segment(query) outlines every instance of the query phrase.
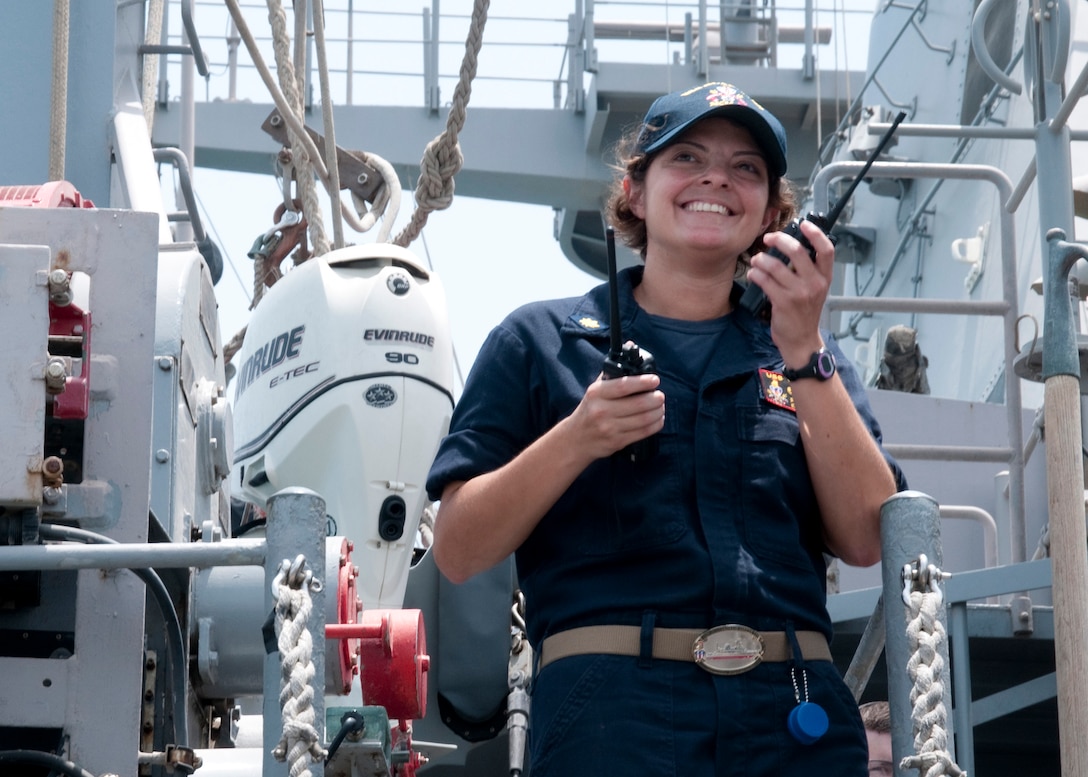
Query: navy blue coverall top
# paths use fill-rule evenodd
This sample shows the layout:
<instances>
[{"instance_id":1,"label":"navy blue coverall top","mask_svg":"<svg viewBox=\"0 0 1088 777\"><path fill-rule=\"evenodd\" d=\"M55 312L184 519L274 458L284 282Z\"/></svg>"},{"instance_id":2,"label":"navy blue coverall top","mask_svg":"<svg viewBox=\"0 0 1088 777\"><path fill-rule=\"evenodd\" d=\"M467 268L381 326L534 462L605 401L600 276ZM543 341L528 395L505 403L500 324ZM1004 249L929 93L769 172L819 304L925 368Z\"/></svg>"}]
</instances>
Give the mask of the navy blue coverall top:
<instances>
[{"instance_id":1,"label":"navy blue coverall top","mask_svg":"<svg viewBox=\"0 0 1088 777\"><path fill-rule=\"evenodd\" d=\"M801 445L796 413L766 399L759 368L780 371L784 363L770 336L769 326L735 304L741 286L734 287L734 312L713 322L684 322L650 316L635 304L631 289L641 280L641 266L620 272L618 290L623 335L654 355L667 405L657 456L634 464L619 455L593 462L546 514L516 553L519 582L525 596L528 636L537 648L545 636L578 626L601 624L641 625L650 611L657 627L702 628L736 622L761 631L782 631L789 620L797 630L816 630L832 638L827 608L821 517ZM429 497L437 500L446 485L500 468L574 409L599 374L609 347L608 286L600 285L579 298L529 303L510 314L489 336L478 355L427 480ZM824 333L847 391L878 444L882 438L857 373L828 334ZM888 459L901 489L906 487L898 466Z\"/></svg>"}]
</instances>

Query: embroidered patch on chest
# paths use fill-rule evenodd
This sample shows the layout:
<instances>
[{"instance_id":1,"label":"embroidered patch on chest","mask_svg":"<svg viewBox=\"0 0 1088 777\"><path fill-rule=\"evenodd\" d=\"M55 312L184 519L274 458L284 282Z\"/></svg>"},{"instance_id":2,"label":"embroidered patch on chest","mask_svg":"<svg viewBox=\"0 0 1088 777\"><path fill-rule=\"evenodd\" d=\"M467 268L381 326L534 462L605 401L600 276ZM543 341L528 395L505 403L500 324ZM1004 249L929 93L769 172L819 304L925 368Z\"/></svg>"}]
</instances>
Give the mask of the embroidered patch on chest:
<instances>
[{"instance_id":1,"label":"embroidered patch on chest","mask_svg":"<svg viewBox=\"0 0 1088 777\"><path fill-rule=\"evenodd\" d=\"M761 392L764 401L792 412L796 412L790 381L779 372L761 368L759 372Z\"/></svg>"}]
</instances>

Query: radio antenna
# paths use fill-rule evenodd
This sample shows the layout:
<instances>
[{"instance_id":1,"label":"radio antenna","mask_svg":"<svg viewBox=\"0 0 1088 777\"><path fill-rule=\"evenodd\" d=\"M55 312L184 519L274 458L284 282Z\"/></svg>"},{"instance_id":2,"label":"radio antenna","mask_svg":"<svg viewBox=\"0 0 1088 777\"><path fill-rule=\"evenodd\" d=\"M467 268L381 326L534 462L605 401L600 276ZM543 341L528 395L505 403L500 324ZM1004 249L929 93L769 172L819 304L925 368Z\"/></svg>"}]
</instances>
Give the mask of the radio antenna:
<instances>
[{"instance_id":1,"label":"radio antenna","mask_svg":"<svg viewBox=\"0 0 1088 777\"><path fill-rule=\"evenodd\" d=\"M610 337L610 350L609 357L614 360L619 359L622 351L622 340L616 274L617 276L615 241L615 235L613 226L607 224L606 229L607 263L610 319L609 323Z\"/></svg>"},{"instance_id":2,"label":"radio antenna","mask_svg":"<svg viewBox=\"0 0 1088 777\"><path fill-rule=\"evenodd\" d=\"M829 225L834 225L841 214L841 212L848 202L851 196L882 151L892 138L897 128L907 115L905 111L900 111L888 129L881 138L877 146L869 156L861 171L855 176L847 190L838 200L826 218Z\"/></svg>"}]
</instances>

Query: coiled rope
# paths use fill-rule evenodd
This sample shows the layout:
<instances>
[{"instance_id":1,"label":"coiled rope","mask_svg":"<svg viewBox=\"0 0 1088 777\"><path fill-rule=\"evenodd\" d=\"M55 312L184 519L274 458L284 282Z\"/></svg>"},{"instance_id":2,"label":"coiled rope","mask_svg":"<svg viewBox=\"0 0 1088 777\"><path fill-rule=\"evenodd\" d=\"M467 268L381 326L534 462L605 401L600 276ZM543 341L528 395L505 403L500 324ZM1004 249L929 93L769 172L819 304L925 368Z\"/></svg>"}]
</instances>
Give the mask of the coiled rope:
<instances>
[{"instance_id":1,"label":"coiled rope","mask_svg":"<svg viewBox=\"0 0 1088 777\"><path fill-rule=\"evenodd\" d=\"M319 584L305 568L305 558L300 555L292 562L284 559L272 583L272 593L275 600L275 627L281 662L281 687L280 700L283 735L271 752L276 759L288 763L290 777L310 777L309 762L324 762L325 756L314 722L315 714L313 705L315 668L312 659L313 640L307 625L312 610L311 589Z\"/></svg>"},{"instance_id":2,"label":"coiled rope","mask_svg":"<svg viewBox=\"0 0 1088 777\"><path fill-rule=\"evenodd\" d=\"M478 53L482 44L483 29L486 23L489 0L475 0L469 32L466 41L466 47L445 130L427 145L421 163L421 174L415 191L416 207L408 225L391 242L404 248L419 235L431 212L449 207L454 195L454 176L462 167L463 157L457 138L465 122L467 105L471 94L471 84L476 74Z\"/></svg>"},{"instance_id":3,"label":"coiled rope","mask_svg":"<svg viewBox=\"0 0 1088 777\"><path fill-rule=\"evenodd\" d=\"M907 631L911 652L907 667L913 686L910 695L915 755L904 758L899 767L903 769L917 769L922 777L966 777L966 773L956 765L948 751L947 714L943 701L944 685L942 678L944 663L941 647L947 635L940 617L943 605L943 593L938 584L943 575L940 569L928 563L924 553L919 559L916 569L910 563L903 568L904 586L903 599L910 612Z\"/></svg>"}]
</instances>

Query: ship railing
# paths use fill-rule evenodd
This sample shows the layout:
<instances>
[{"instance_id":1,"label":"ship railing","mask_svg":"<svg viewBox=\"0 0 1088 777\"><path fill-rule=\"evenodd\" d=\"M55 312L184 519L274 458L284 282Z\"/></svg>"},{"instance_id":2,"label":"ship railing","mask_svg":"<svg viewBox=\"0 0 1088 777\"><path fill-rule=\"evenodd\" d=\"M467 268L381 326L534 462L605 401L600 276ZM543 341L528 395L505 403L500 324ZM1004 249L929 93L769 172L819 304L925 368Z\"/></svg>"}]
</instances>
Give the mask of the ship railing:
<instances>
[{"instance_id":1,"label":"ship railing","mask_svg":"<svg viewBox=\"0 0 1088 777\"><path fill-rule=\"evenodd\" d=\"M797 44L803 47L802 62L815 64L817 46L830 44L832 37L831 25L818 25L813 22L815 15L814 3L808 2L802 12L805 20L804 24L781 24L776 3L753 4L751 0L720 3L716 22L705 0L697 3L687 4L695 10L684 11L681 21L669 21L667 10L664 19L647 21L639 19L594 20L586 28L585 40L592 45L592 40L640 41L644 43L674 42L682 44L682 49L673 52L673 60L694 66L699 75L707 74L707 65L723 63L777 67L779 44ZM586 8L591 14L594 3L589 1ZM684 4L670 4L669 8L683 8Z\"/></svg>"},{"instance_id":2,"label":"ship railing","mask_svg":"<svg viewBox=\"0 0 1088 777\"><path fill-rule=\"evenodd\" d=\"M883 651L888 665L888 698L895 710L912 709L908 665L912 655L908 637L909 611L904 602L905 591L904 568L923 559L939 568L943 564L940 536L941 510L933 498L918 492L903 492L886 501L881 514L882 586L841 593L828 599L828 611L834 624L865 620L865 628L844 678L855 698L859 701ZM944 686L942 705L950 716L948 733L959 732L954 747L957 764L969 774L974 773L973 727L1057 696L1056 673L1050 672L983 698L972 700L968 621L968 602L972 603L971 617L977 632L1002 634L1008 608L977 603L990 597L1012 595L1051 587L1052 563L1048 557L1012 565L940 575L943 602L938 617L947 637L935 647L943 663L939 674ZM893 714L893 752L897 758L913 751L910 721ZM1040 639L1054 639L1054 620L1040 618L1019 636ZM949 659L949 650L956 658L954 668Z\"/></svg>"},{"instance_id":3,"label":"ship railing","mask_svg":"<svg viewBox=\"0 0 1088 777\"><path fill-rule=\"evenodd\" d=\"M1052 562L1043 548L1027 561L1023 531L1023 466L1038 439L1039 415L1031 439L1025 448L1020 439L1022 412L1018 387L1020 376L1032 371L1031 359L1016 361L1016 297L1010 214L1016 213L1037 172L1046 171L1048 180L1038 182L1040 219L1057 229L1047 230L1050 258L1047 268L1047 330L1052 329L1051 302L1065 298L1065 279L1055 258L1063 249L1054 245L1072 232L1068 151L1069 142L1079 134L1064 125L1088 81L1088 68L1084 68L1071 88L1060 90L1067 95L1049 121L1021 131L1008 127L938 127L915 125L905 132L918 135L959 137L964 144L970 136L1035 139L1038 165L1034 159L1011 194L1007 179L996 170L987 175L1001 191L1002 301L1004 312L954 302L946 309L912 309L913 300L884 300L888 310L1004 316L1006 406L1009 436L1009 448L974 449L958 451L922 446L896 452L900 457L912 455L952 459L970 455L1001 461L1009 454L1013 563L998 568L958 572L944 583L951 651L957 661L945 691L953 690L957 703L953 715L958 763L967 773L974 773L973 727L1058 696L1059 719L1067 720L1084 693L1077 683L1084 679L1083 665L1075 662L1085 654L1075 640L1084 632L1078 619L1083 612L1083 516L1082 489L1079 463L1081 451L1078 413L1070 414L1068 428L1056 428L1054 447L1048 454L1047 468L1060 489L1050 488L1050 524L1065 516L1067 526L1078 527L1079 542L1055 543L1055 547L1073 547L1071 555ZM889 696L894 709L903 709L908 700L901 689L905 674L904 654L893 657L892 641L902 641L904 624L887 614L898 597L896 581L890 579L904 563L903 555L891 553L884 546L883 588L838 595L828 600L833 622L842 623L872 612L848 675L858 699L886 636L888 642ZM1055 643L1057 672L1048 672L979 699L972 699L971 664L968 635L1006 636L1010 614L1015 636L1040 638ZM1054 610L1040 610L1037 618L1026 593L1049 588L1055 602ZM1044 346L1051 358L1058 355L1074 366L1078 358L1072 336L1064 345L1072 353L1054 353L1062 349L1051 341L1063 339L1054 335ZM817 211L827 202L825 170L813 177ZM903 722L893 714L893 753L902 755ZM1062 766L1078 761L1077 742L1069 743L1062 737ZM1052 69L1058 84L1067 51L1051 58L1037 53L1033 60L1061 63ZM1011 607L980 604L987 597L1012 595ZM965 178L963 167L949 164L940 177ZM981 105L978 117L988 116L988 100L1004 99L997 87ZM986 22L976 18L971 34L977 48ZM856 300L835 301L828 308L861 310ZM1070 635L1055 640L1055 629L1071 621ZM986 72L1006 89L1010 87L991 65ZM1051 470L1051 453L1065 467L1059 475ZM1066 311L1052 318L1062 325L1070 324L1072 317ZM882 522L882 540L904 529L893 530ZM1059 397L1076 408L1075 390ZM1005 72L1010 72L1022 55L1015 52ZM1071 375L1063 369L1060 375L1066 392ZM1047 394L1048 415L1053 407ZM1060 618L1061 602L1068 602ZM968 603L972 626L968 630ZM1073 253L1084 257L1083 248ZM1047 377L1048 392L1053 375Z\"/></svg>"},{"instance_id":4,"label":"ship railing","mask_svg":"<svg viewBox=\"0 0 1088 777\"><path fill-rule=\"evenodd\" d=\"M698 0L691 2L624 2L620 0L576 0L574 13L569 16L570 35L566 60L566 107L581 110L584 72L594 73L605 52L609 62L645 63L655 50L661 53L659 63L688 65L697 77L706 77L712 64L776 68L789 57L795 57L805 79L815 78L821 48L833 47L829 57L837 63L849 61L848 48L857 48L857 41L867 41L871 6L853 1L831 3L806 0L785 4L770 0ZM598 51L597 41L607 41L611 47Z\"/></svg>"},{"instance_id":5,"label":"ship railing","mask_svg":"<svg viewBox=\"0 0 1088 777\"><path fill-rule=\"evenodd\" d=\"M697 76L705 76L713 63L774 68L784 63L801 68L806 78L814 78L822 56L836 68L848 66L851 56L862 59L872 10L869 0L733 0L673 2L638 0L574 0L567 15L523 14L505 16L489 13L484 37L487 53L479 59L472 100L476 106L584 109L586 75L598 72L599 62L687 64ZM358 8L351 0L325 0L325 35L333 100L340 105L405 105L412 94L430 111L438 111L456 83L471 14L444 12L439 0L416 10ZM187 47L200 50L206 63L203 100L234 101L265 92L253 65L238 53L242 41L222 0L169 0L159 44L145 44L144 52L170 55L168 67L160 68L158 93L161 104L168 100L170 79L180 83L178 52ZM247 0L238 2L266 62L274 61L265 2ZM314 107L316 78L312 39L307 44L304 67L308 85L302 96L309 111Z\"/></svg>"},{"instance_id":6,"label":"ship railing","mask_svg":"<svg viewBox=\"0 0 1088 777\"><path fill-rule=\"evenodd\" d=\"M1027 560L1027 546L1025 513L1024 438L1022 426L1023 406L1019 378L1011 368L1017 358L1016 325L1019 313L1016 282L1015 227L1012 213L1006 208L1000 208L999 239L1001 250L1002 298L998 300L953 300L910 298L833 296L827 299L825 318L837 311L895 312L987 316L1000 317L1003 321L1005 400L1008 446L973 446L905 445L887 444L888 451L897 458L957 461L990 461L1007 463L1009 470L1008 508L1010 527L1010 562L1017 563ZM867 175L876 178L927 178L977 180L991 183L997 190L1002 203L1009 202L1013 184L1004 172L994 166L980 165L876 162ZM856 175L863 165L859 162L839 161L823 167L814 179L813 192L814 210L825 213L829 208L829 186L835 179Z\"/></svg>"},{"instance_id":7,"label":"ship railing","mask_svg":"<svg viewBox=\"0 0 1088 777\"><path fill-rule=\"evenodd\" d=\"M1053 640L1053 620L1034 619L1028 592L1052 586L1051 559L1028 559L1026 549L1024 473L1026 455L1023 435L1020 378L1012 368L1017 356L1016 333L1018 306L1011 180L1000 169L983 165L902 163L878 162L868 172L875 178L952 178L988 182L996 187L1001 201L999 228L1001 252L1002 298L998 300L958 300L832 296L826 301L825 320L838 311L918 313L999 317L1003 320L1007 446L885 445L889 453L900 459L1003 463L1008 466L1009 558L1000 558L997 566L957 573L943 582L949 641L957 661L954 674L948 668L948 645L944 646L946 704L952 715L950 730L962 732L955 740L956 761L970 774L974 768L973 728L980 724L1058 695L1055 672L1040 676L982 699L972 700L967 603L972 602L972 618L1012 619L1013 634ZM830 596L827 610L836 624L868 618L859 645L845 677L858 700L883 649L888 660L888 696L894 708L910 708L907 663L906 626L899 603L903 587L900 572L916 553L926 553L940 565L939 523L941 510L929 496L913 494L932 514L931 520L888 521L890 499L882 515L883 586ZM822 168L813 180L814 210L828 211L829 186L835 178L855 176L862 163L837 162ZM893 752L899 755L910 751L908 722L893 718ZM1012 595L1009 605L994 605L994 598ZM994 623L988 627L997 635L1009 627ZM951 691L959 703L951 707Z\"/></svg>"},{"instance_id":8,"label":"ship railing","mask_svg":"<svg viewBox=\"0 0 1088 777\"><path fill-rule=\"evenodd\" d=\"M458 3L467 13L446 13L438 0L410 8L387 2L382 8L365 8L352 0L324 0L325 35L332 100L337 105L403 105L416 103L435 111L453 94L465 48L466 36L471 23L471 3ZM567 83L566 65L571 47L570 18L545 11L507 16L496 14L492 6L484 33L485 55L481 55L473 86L472 105L551 108ZM267 93L222 0L194 0L193 16L209 71L199 101L238 101ZM268 8L264 0L239 0L239 5L265 62L274 62L273 43L267 20ZM303 53L306 82L303 98L306 110L312 110L318 98L317 60L310 35ZM168 0L168 12L163 24L162 43L176 45L183 40L178 0ZM170 81L180 82L178 58L171 55L168 67L160 69L158 93L163 104L168 99Z\"/></svg>"}]
</instances>

